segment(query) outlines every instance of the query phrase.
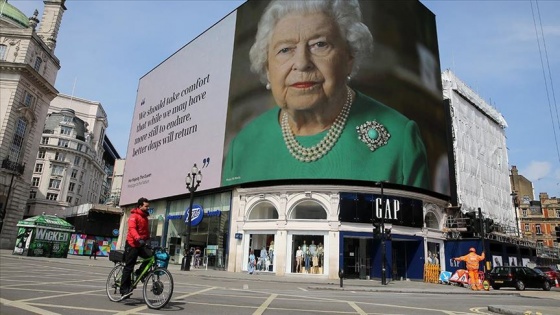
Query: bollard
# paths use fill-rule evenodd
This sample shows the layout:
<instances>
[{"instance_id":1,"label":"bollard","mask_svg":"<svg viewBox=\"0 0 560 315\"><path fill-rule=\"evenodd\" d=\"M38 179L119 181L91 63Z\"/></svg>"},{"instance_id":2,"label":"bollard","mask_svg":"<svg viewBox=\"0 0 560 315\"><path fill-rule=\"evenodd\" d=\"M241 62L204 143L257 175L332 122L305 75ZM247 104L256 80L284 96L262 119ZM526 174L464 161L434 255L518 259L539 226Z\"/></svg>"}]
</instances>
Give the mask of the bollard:
<instances>
[{"instance_id":1,"label":"bollard","mask_svg":"<svg viewBox=\"0 0 560 315\"><path fill-rule=\"evenodd\" d=\"M343 287L343 283L344 273L343 269L339 269L338 275L339 275L340 281L340 285L341 289Z\"/></svg>"},{"instance_id":2,"label":"bollard","mask_svg":"<svg viewBox=\"0 0 560 315\"><path fill-rule=\"evenodd\" d=\"M191 268L187 268L187 266L188 264L189 266L188 259L187 255L185 255L182 260L181 267L181 271L189 271L190 269Z\"/></svg>"}]
</instances>

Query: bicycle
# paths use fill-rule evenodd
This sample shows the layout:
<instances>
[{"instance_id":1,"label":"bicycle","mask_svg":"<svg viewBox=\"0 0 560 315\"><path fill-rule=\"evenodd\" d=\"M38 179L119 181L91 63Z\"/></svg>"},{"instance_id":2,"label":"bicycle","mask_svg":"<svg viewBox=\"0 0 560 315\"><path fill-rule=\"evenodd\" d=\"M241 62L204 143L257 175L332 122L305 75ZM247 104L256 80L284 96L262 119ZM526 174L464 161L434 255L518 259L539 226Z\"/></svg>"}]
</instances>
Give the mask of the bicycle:
<instances>
[{"instance_id":1,"label":"bicycle","mask_svg":"<svg viewBox=\"0 0 560 315\"><path fill-rule=\"evenodd\" d=\"M163 247L153 247L153 255L148 258L138 260L136 264L148 263L138 276L134 270L131 275L132 281L131 290L134 290L142 281L143 285L143 298L148 307L152 309L159 309L165 306L170 300L173 293L174 283L171 273L167 270L167 266L169 259L169 255ZM116 266L110 271L106 284L106 292L109 299L114 302L119 302L124 299L120 293L120 287L122 274L124 266L124 251L118 250L114 250L109 253L109 260L114 262Z\"/></svg>"}]
</instances>

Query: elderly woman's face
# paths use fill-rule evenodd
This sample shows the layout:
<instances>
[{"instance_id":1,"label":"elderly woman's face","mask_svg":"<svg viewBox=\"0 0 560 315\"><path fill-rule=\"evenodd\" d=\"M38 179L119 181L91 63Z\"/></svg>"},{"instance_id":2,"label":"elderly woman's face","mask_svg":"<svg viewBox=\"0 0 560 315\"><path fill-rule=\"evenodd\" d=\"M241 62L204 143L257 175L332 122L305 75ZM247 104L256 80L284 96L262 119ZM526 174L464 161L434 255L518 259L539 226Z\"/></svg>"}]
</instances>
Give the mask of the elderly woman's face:
<instances>
[{"instance_id":1,"label":"elderly woman's face","mask_svg":"<svg viewBox=\"0 0 560 315\"><path fill-rule=\"evenodd\" d=\"M292 110L312 110L329 104L333 102L344 103L346 96L346 79L352 68L353 61L346 42L332 18L322 13L303 14L297 13L291 13L279 20L273 31L268 53L268 76L274 98L280 107Z\"/></svg>"}]
</instances>

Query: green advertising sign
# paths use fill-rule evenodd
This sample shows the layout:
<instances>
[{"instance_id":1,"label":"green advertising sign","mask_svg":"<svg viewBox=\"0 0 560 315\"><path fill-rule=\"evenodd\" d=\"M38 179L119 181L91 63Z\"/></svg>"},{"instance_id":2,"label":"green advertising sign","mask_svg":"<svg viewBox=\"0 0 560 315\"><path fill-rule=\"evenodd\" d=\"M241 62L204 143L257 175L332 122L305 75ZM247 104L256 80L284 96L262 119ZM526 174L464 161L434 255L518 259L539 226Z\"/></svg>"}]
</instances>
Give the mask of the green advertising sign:
<instances>
[{"instance_id":1,"label":"green advertising sign","mask_svg":"<svg viewBox=\"0 0 560 315\"><path fill-rule=\"evenodd\" d=\"M19 229L13 254L28 256L40 256L60 258L65 258L67 255L71 235L74 231L74 227L64 220L55 216L45 215L41 215L17 222Z\"/></svg>"}]
</instances>

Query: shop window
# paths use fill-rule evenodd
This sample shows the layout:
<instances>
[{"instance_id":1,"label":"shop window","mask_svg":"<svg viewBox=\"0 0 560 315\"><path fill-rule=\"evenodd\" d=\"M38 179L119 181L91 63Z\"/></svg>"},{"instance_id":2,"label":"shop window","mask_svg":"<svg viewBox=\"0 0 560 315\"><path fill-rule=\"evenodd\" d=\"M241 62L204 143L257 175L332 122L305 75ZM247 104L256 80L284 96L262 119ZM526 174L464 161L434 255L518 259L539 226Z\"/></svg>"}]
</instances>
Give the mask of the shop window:
<instances>
[{"instance_id":1,"label":"shop window","mask_svg":"<svg viewBox=\"0 0 560 315\"><path fill-rule=\"evenodd\" d=\"M249 249L252 250L256 260L254 268L257 271L276 271L274 267L275 258L274 239L274 234L251 234L249 243L250 247ZM249 266L246 267L250 270L252 268Z\"/></svg>"},{"instance_id":2,"label":"shop window","mask_svg":"<svg viewBox=\"0 0 560 315\"><path fill-rule=\"evenodd\" d=\"M438 221L434 213L430 212L428 212L425 217L425 223L427 228L436 229L440 228L439 227Z\"/></svg>"},{"instance_id":3,"label":"shop window","mask_svg":"<svg viewBox=\"0 0 560 315\"><path fill-rule=\"evenodd\" d=\"M249 220L274 220L278 219L278 213L276 209L273 204L267 201L263 201L254 206L249 215Z\"/></svg>"},{"instance_id":4,"label":"shop window","mask_svg":"<svg viewBox=\"0 0 560 315\"><path fill-rule=\"evenodd\" d=\"M310 200L306 200L297 204L291 213L290 219L316 220L327 220L327 213L321 205L315 201Z\"/></svg>"},{"instance_id":5,"label":"shop window","mask_svg":"<svg viewBox=\"0 0 560 315\"><path fill-rule=\"evenodd\" d=\"M292 247L291 271L295 273L323 274L327 271L324 268L325 256L324 239L324 235L293 235L292 238L293 249Z\"/></svg>"}]
</instances>

